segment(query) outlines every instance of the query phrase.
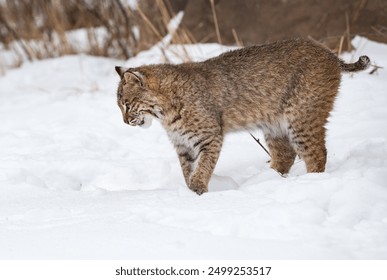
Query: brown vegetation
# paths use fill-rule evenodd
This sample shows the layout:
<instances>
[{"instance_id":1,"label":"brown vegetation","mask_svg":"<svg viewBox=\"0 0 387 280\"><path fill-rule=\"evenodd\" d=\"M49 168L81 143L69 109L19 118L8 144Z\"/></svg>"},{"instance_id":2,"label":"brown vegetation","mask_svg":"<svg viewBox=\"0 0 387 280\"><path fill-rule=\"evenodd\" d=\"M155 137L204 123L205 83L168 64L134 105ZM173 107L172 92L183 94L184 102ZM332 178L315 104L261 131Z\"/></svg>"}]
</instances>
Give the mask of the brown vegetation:
<instances>
[{"instance_id":1,"label":"brown vegetation","mask_svg":"<svg viewBox=\"0 0 387 280\"><path fill-rule=\"evenodd\" d=\"M30 60L73 53L77 52L77 46L73 45L67 31L83 28L87 29L87 34L89 45L87 53L95 55L110 56L124 58L128 58L138 51L137 46L137 40L132 28L135 24L135 18L130 9L124 7L119 0L106 2L102 0L92 1L65 1L47 0L43 1L35 0L18 0L14 1L6 1L4 6L0 6L0 40L6 48L10 48L13 42L18 45L17 52ZM104 28L106 36L102 43L97 38L97 28Z\"/></svg>"},{"instance_id":2,"label":"brown vegetation","mask_svg":"<svg viewBox=\"0 0 387 280\"><path fill-rule=\"evenodd\" d=\"M168 22L180 11L185 11L182 23L173 35L173 43L220 42L224 44L251 45L293 37L311 37L326 44L338 52L350 48L350 39L356 33L378 41L387 42L387 2L378 0L328 0L324 1L284 0L280 1L264 0L246 0L242 1L222 0L140 0L137 9L133 10L121 0L106 1L102 0L89 1L85 0L5 0L0 5L0 41L5 49L13 51L20 62L80 52L96 55L127 59L140 51L151 47L168 33ZM81 27L87 35L87 47L81 49L68 33Z\"/></svg>"}]
</instances>

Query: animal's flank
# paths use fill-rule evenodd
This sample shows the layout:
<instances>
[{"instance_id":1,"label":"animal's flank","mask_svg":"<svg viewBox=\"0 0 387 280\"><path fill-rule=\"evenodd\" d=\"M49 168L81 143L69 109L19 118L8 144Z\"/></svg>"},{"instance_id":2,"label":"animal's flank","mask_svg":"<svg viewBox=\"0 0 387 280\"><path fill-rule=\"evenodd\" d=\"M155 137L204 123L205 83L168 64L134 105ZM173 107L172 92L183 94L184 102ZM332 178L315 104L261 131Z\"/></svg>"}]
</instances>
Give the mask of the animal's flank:
<instances>
[{"instance_id":1,"label":"animal's flank","mask_svg":"<svg viewBox=\"0 0 387 280\"><path fill-rule=\"evenodd\" d=\"M150 123L148 118L155 117L160 120L176 150L187 186L199 195L208 191L208 184L220 153L225 134L232 131L262 128L271 156L271 167L281 173L288 173L296 156L300 156L305 162L308 172L324 172L327 154L325 143L325 126L339 88L342 72L353 72L366 69L370 62L369 57L363 56L355 63L346 63L341 60L328 49L310 40L297 39L238 49L200 63L166 64L142 66L137 68L115 68L121 79L117 92L117 103L121 110L124 121L130 125L144 126Z\"/></svg>"}]
</instances>

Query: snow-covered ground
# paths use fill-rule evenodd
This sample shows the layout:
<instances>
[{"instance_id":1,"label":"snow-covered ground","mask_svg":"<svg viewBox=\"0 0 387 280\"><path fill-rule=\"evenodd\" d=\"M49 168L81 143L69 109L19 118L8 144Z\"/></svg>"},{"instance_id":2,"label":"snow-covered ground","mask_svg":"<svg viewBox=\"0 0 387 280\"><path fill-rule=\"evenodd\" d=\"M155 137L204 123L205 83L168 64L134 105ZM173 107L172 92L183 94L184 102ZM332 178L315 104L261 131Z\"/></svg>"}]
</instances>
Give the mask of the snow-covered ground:
<instances>
[{"instance_id":1,"label":"snow-covered ground","mask_svg":"<svg viewBox=\"0 0 387 280\"><path fill-rule=\"evenodd\" d=\"M155 122L148 130L130 127L122 122L115 95L118 77L114 70L115 65L136 66L145 63L156 63L168 60L178 62L177 52L184 59L186 55L181 46L172 46L170 51L164 54L156 47L126 62L80 55L64 57L31 63L10 71L0 78L0 259L9 259L287 259L387 259L387 45L378 44L357 36L353 43L359 49L356 53L344 55L345 60L356 59L361 54L368 54L373 62L385 68L370 76L367 71L353 75L344 75L341 90L329 123L327 141L329 155L326 172L321 174L306 174L303 161L296 163L287 178L283 178L269 168L267 155L251 138L248 133L231 134L226 139L223 150L210 185L210 192L199 197L187 189L174 150L161 126ZM216 55L227 48L217 45L199 45L186 47L189 56L197 60Z\"/></svg>"}]
</instances>

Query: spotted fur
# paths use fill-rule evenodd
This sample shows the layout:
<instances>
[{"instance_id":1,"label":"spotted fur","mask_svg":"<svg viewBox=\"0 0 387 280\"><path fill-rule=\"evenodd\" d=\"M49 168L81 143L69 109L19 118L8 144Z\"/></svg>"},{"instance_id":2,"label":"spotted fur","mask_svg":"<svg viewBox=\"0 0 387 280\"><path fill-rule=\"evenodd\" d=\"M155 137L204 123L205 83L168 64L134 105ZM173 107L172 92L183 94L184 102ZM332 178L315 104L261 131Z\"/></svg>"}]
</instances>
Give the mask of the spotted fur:
<instances>
[{"instance_id":1,"label":"spotted fur","mask_svg":"<svg viewBox=\"0 0 387 280\"><path fill-rule=\"evenodd\" d=\"M195 63L151 65L128 69L120 67L115 68L121 78L117 93L117 101L125 122L130 125L145 125L148 117L158 118L166 130L171 141L175 147L187 185L190 189L199 194L207 192L209 181L219 156L225 134L231 131L259 128L263 130L272 157L270 166L283 174L289 171L297 154L305 161L308 172L324 172L327 153L325 145L325 126L339 88L342 72L352 72L365 69L369 64L369 58L363 55L357 63L346 64L326 48L310 40L296 39L257 46L248 47L228 52L203 62Z\"/></svg>"}]
</instances>

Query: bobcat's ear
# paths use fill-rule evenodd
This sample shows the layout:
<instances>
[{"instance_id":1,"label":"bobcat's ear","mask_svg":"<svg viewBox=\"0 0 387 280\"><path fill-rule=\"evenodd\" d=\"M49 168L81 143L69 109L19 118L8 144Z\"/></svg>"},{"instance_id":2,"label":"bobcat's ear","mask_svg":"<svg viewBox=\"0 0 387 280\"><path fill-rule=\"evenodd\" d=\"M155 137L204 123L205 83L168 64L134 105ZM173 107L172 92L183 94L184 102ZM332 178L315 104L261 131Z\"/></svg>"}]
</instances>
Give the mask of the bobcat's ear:
<instances>
[{"instance_id":1,"label":"bobcat's ear","mask_svg":"<svg viewBox=\"0 0 387 280\"><path fill-rule=\"evenodd\" d=\"M129 70L129 68L127 68L119 66L115 66L115 69L118 74L121 78L122 79L125 72Z\"/></svg>"},{"instance_id":2,"label":"bobcat's ear","mask_svg":"<svg viewBox=\"0 0 387 280\"><path fill-rule=\"evenodd\" d=\"M137 83L142 87L144 87L144 78L143 74L142 74L138 71L128 71L124 73L124 77L126 82L128 83L132 81L136 82Z\"/></svg>"}]
</instances>

